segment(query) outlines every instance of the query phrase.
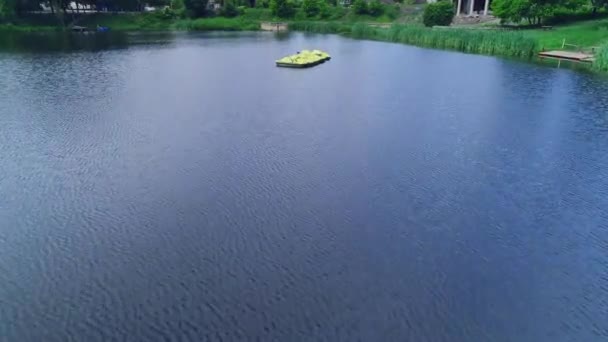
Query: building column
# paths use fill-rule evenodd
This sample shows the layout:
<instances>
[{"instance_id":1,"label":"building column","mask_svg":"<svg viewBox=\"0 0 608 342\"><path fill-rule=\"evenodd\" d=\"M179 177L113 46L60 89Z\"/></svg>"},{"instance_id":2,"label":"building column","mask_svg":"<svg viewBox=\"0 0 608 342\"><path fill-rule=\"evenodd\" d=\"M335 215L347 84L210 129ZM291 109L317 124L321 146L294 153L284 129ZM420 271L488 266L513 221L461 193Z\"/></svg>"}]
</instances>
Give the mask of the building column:
<instances>
[{"instance_id":1,"label":"building column","mask_svg":"<svg viewBox=\"0 0 608 342\"><path fill-rule=\"evenodd\" d=\"M469 13L467 13L471 16L473 15L474 9L475 0L469 0L470 2L470 6Z\"/></svg>"},{"instance_id":2,"label":"building column","mask_svg":"<svg viewBox=\"0 0 608 342\"><path fill-rule=\"evenodd\" d=\"M485 0L484 10L483 14L485 15L483 16L487 16L488 15L488 11L489 5L490 0Z\"/></svg>"},{"instance_id":3,"label":"building column","mask_svg":"<svg viewBox=\"0 0 608 342\"><path fill-rule=\"evenodd\" d=\"M462 0L458 0L457 3L457 7L456 14L458 17L461 13Z\"/></svg>"}]
</instances>

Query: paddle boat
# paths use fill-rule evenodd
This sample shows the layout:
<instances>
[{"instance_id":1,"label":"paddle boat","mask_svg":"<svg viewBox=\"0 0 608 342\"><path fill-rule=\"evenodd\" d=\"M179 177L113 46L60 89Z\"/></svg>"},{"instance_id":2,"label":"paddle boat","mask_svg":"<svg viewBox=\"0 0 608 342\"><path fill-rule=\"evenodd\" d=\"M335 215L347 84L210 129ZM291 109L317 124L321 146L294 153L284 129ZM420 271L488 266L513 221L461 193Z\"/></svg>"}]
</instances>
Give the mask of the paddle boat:
<instances>
[{"instance_id":1,"label":"paddle boat","mask_svg":"<svg viewBox=\"0 0 608 342\"><path fill-rule=\"evenodd\" d=\"M284 57L276 61L276 65L279 67L300 68L305 68L314 66L322 63L331 59L330 55L324 51L318 50L302 50L296 54Z\"/></svg>"}]
</instances>

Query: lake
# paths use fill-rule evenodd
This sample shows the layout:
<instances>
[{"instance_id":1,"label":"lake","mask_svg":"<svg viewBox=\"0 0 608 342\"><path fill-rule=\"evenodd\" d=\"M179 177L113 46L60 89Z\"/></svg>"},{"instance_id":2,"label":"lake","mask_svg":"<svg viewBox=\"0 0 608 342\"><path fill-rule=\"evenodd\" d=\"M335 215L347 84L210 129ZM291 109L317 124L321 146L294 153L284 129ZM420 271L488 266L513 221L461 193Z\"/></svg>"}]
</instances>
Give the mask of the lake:
<instances>
[{"instance_id":1,"label":"lake","mask_svg":"<svg viewBox=\"0 0 608 342\"><path fill-rule=\"evenodd\" d=\"M55 36L36 35L4 38L0 59L0 341L494 341L606 341L608 337L608 78L495 58L323 35L252 33ZM274 60L304 48L323 48L333 60L308 70L275 68Z\"/></svg>"}]
</instances>

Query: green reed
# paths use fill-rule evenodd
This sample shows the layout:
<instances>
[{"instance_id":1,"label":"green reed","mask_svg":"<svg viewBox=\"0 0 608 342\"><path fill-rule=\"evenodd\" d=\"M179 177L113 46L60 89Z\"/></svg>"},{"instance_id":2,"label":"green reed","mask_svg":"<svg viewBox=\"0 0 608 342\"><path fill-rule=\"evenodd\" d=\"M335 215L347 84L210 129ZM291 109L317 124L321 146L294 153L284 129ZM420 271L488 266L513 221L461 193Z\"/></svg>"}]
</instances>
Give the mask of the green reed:
<instances>
[{"instance_id":1,"label":"green reed","mask_svg":"<svg viewBox=\"0 0 608 342\"><path fill-rule=\"evenodd\" d=\"M515 57L529 59L535 56L539 49L536 40L518 32L497 30L437 28L431 29L417 26L395 25L388 29L375 27L361 23L351 25L332 23L300 22L290 24L291 29L304 31L324 33L342 33L358 39L368 39L395 42L425 47L460 51L470 53Z\"/></svg>"},{"instance_id":2,"label":"green reed","mask_svg":"<svg viewBox=\"0 0 608 342\"><path fill-rule=\"evenodd\" d=\"M593 69L598 71L602 71L604 72L608 71L608 43L605 43L598 48L595 54L595 60L593 63Z\"/></svg>"}]
</instances>

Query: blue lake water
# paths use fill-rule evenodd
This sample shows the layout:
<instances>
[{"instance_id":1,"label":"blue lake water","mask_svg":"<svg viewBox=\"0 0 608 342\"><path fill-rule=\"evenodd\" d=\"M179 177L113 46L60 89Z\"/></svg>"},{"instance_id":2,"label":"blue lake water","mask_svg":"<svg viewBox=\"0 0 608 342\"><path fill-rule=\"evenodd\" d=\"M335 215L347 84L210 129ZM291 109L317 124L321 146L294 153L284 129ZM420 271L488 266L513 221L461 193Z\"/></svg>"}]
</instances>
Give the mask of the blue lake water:
<instances>
[{"instance_id":1,"label":"blue lake water","mask_svg":"<svg viewBox=\"0 0 608 342\"><path fill-rule=\"evenodd\" d=\"M11 40L11 47L0 51L0 341L485 341L550 342L608 340L608 78L494 58L322 35L250 33L189 34L127 35L117 41L82 37L67 42L18 48L20 42L36 42L39 37ZM308 70L276 69L273 60L304 48L321 48L332 54L332 61Z\"/></svg>"}]
</instances>

